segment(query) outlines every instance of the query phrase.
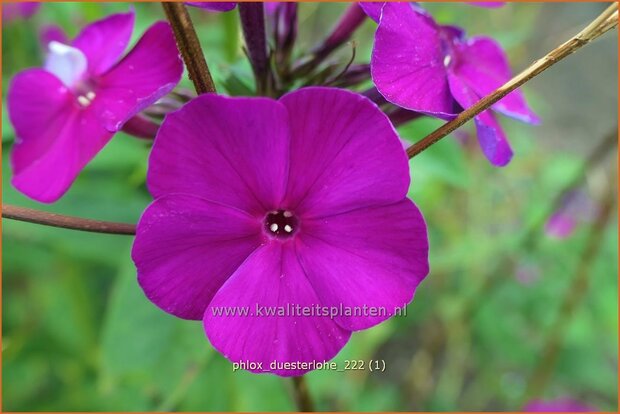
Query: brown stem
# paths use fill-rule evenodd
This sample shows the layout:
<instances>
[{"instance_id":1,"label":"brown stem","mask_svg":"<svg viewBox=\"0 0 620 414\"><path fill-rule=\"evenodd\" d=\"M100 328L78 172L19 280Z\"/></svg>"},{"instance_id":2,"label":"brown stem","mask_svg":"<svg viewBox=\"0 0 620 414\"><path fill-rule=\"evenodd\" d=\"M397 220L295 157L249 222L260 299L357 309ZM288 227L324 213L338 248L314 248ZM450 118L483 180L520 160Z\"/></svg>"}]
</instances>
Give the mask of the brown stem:
<instances>
[{"instance_id":1,"label":"brown stem","mask_svg":"<svg viewBox=\"0 0 620 414\"><path fill-rule=\"evenodd\" d=\"M593 272L592 265L597 256L604 239L602 235L612 215L615 198L615 185L611 184L599 214L587 240L585 249L577 267L573 281L566 292L556 320L551 328L546 342L540 355L540 360L531 377L524 396L524 402L543 393L545 387L553 372L566 330L575 311L586 293L590 278Z\"/></svg>"},{"instance_id":2,"label":"brown stem","mask_svg":"<svg viewBox=\"0 0 620 414\"><path fill-rule=\"evenodd\" d=\"M292 377L294 393L297 406L300 412L313 412L314 408L307 384L303 375L298 377Z\"/></svg>"},{"instance_id":3,"label":"brown stem","mask_svg":"<svg viewBox=\"0 0 620 414\"><path fill-rule=\"evenodd\" d=\"M215 93L216 89L195 30L188 12L185 6L182 2L162 2L163 8L166 14L167 18L173 29L177 45L180 51L188 71L190 80L192 81L198 94L209 93Z\"/></svg>"},{"instance_id":4,"label":"brown stem","mask_svg":"<svg viewBox=\"0 0 620 414\"><path fill-rule=\"evenodd\" d=\"M2 207L2 217L5 218L50 226L83 231L124 235L131 235L135 234L136 226L132 224L101 221L81 218L46 212L27 208L4 204Z\"/></svg>"},{"instance_id":5,"label":"brown stem","mask_svg":"<svg viewBox=\"0 0 620 414\"><path fill-rule=\"evenodd\" d=\"M618 4L614 3L579 33L569 40L556 48L521 72L489 95L483 98L474 105L460 113L456 118L443 125L407 149L407 155L412 158L443 138L500 100L508 94L540 74L544 71L599 37L617 25L618 21Z\"/></svg>"}]
</instances>

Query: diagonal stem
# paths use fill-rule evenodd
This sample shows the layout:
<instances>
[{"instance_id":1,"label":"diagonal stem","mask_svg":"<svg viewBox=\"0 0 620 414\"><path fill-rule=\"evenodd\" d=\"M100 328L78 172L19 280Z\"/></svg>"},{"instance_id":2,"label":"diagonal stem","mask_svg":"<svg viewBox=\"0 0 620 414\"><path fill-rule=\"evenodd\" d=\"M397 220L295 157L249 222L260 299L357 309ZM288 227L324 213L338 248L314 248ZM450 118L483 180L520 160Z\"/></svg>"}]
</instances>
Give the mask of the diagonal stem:
<instances>
[{"instance_id":1,"label":"diagonal stem","mask_svg":"<svg viewBox=\"0 0 620 414\"><path fill-rule=\"evenodd\" d=\"M101 221L63 215L10 205L4 204L2 207L2 217L15 220L28 222L55 227L92 232L125 235L134 235L136 226L132 224Z\"/></svg>"},{"instance_id":2,"label":"diagonal stem","mask_svg":"<svg viewBox=\"0 0 620 414\"><path fill-rule=\"evenodd\" d=\"M541 58L493 92L479 101L474 105L460 113L456 118L443 125L407 149L408 158L413 158L482 112L490 107L511 92L540 74L547 69L596 39L611 29L617 26L618 20L618 3L614 3L579 33Z\"/></svg>"},{"instance_id":3,"label":"diagonal stem","mask_svg":"<svg viewBox=\"0 0 620 414\"><path fill-rule=\"evenodd\" d=\"M188 12L185 6L182 2L162 2L162 6L169 22L172 27L177 44L188 71L190 79L193 83L198 94L209 93L215 93L216 89L195 30Z\"/></svg>"}]
</instances>

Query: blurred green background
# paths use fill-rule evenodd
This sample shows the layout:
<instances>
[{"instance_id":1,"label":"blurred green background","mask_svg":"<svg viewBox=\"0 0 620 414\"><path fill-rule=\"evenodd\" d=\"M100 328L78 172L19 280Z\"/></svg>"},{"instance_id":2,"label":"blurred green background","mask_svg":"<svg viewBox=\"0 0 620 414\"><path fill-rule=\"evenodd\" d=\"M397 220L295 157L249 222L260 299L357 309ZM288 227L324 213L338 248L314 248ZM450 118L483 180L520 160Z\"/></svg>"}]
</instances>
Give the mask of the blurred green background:
<instances>
[{"instance_id":1,"label":"blurred green background","mask_svg":"<svg viewBox=\"0 0 620 414\"><path fill-rule=\"evenodd\" d=\"M617 35L614 31L529 83L524 90L544 124L535 127L502 118L516 155L509 167L492 168L477 149L470 125L462 129L465 143L448 137L411 162L412 184L410 195L426 215L431 241L431 272L404 316L356 334L336 359L385 359L386 371L310 372L306 377L318 410L520 410L529 395L548 399L569 396L609 412L617 409L618 323L618 248L616 207L601 230L593 230L592 220L584 220L570 238L561 241L547 237L541 225L555 196L578 174L584 175L582 188L596 204L616 188L616 147L584 173L580 170L586 155L615 128L617 111ZM232 371L231 364L209 346L199 322L180 321L156 308L141 294L130 257L131 237L84 233L3 220L2 247L2 409L6 411L295 410L290 379ZM67 195L54 205L38 205L11 188L8 157L14 136L3 104L2 148L3 202L95 219L135 222L150 199L144 184L149 143L120 133L84 171ZM491 10L453 3L426 5L440 22L462 25L472 34L491 34L508 50L514 70L519 70L571 36L603 10L605 4L514 4ZM73 37L86 22L129 7L123 3L108 4L46 3L32 19L3 24L3 85L8 85L13 74L26 67L40 65L44 56L37 35L44 25L59 24ZM242 52L237 11L215 15L193 8L192 14L219 91L236 94L252 86L250 69ZM346 4L301 4L298 53L317 43L336 20ZM163 14L159 4L133 4L138 15L134 39ZM374 24L369 21L355 34L358 62L369 60ZM425 118L400 128L402 137L415 142L441 123ZM589 282L569 314L561 310L577 276ZM546 380L534 372L547 360L542 351L556 340L558 346ZM593 238L602 241L590 259L584 253Z\"/></svg>"}]
</instances>

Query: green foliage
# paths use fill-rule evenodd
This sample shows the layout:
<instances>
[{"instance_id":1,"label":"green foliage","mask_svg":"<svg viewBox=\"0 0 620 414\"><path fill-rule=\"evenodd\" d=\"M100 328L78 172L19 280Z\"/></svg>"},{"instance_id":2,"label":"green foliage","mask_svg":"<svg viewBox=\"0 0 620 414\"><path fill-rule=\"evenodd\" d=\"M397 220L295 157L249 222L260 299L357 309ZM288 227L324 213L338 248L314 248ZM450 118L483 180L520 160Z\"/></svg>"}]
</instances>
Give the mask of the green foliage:
<instances>
[{"instance_id":1,"label":"green foliage","mask_svg":"<svg viewBox=\"0 0 620 414\"><path fill-rule=\"evenodd\" d=\"M549 240L538 227L534 245L523 245L522 236L547 208L554 195L568 182L583 160L580 152L553 151L553 145L532 126L504 122L516 153L514 161L504 169L491 168L480 154L471 125L461 129L470 135L463 141L450 136L410 162L412 179L409 195L422 210L429 227L432 271L407 309L407 315L356 334L334 360L343 369L347 360L385 360L386 372L362 370L315 371L306 376L318 410L520 410L526 388L584 250L590 223L581 224L575 235L565 241ZM130 255L131 237L83 233L6 220L3 224L3 410L8 411L235 411L294 411L291 381L282 378L232 370L231 364L209 345L200 321L177 320L151 304L139 288ZM614 410L617 396L617 237L614 219L601 236L605 240L590 269L590 284L567 329L552 378L541 396L551 398L570 394L604 410ZM9 153L14 137L5 108L2 113L3 175L2 202L83 217L135 223L150 199L144 185L150 143L118 134L80 176L68 194L54 205L39 205L15 191L10 184ZM3 29L3 85L8 85L12 74L26 67L39 65L43 58L36 33L43 24L57 23L73 36L84 23L112 12L127 10L127 4L47 3L33 20L6 25ZM219 91L232 95L251 95L254 87L250 68L241 49L237 13L212 14L192 8L191 13ZM462 5L428 5L442 22L459 22L472 33L493 33L508 49L520 68L529 62L523 60L525 45L541 40L535 29L543 8L542 4L514 5L491 11ZM344 6L309 4L301 5L300 46L310 47L323 37ZM426 117L398 128L403 139L414 143L442 123ZM135 37L163 14L159 5L138 3ZM372 43L373 23L367 21L357 36L357 61L368 60ZM517 267L524 263L538 269L538 277L527 284L516 280ZM552 97L541 96L531 89L543 120L553 109ZM600 170L586 182L594 197L601 181ZM191 82L184 78L181 87L191 90Z\"/></svg>"}]
</instances>

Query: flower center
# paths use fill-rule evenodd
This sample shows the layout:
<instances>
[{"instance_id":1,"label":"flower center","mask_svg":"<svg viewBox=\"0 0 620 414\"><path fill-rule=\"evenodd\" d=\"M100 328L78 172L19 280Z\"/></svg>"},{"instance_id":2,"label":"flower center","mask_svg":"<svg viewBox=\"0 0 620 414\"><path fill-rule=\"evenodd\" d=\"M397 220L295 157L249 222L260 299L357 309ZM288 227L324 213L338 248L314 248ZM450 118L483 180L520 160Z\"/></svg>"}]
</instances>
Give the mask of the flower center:
<instances>
[{"instance_id":1,"label":"flower center","mask_svg":"<svg viewBox=\"0 0 620 414\"><path fill-rule=\"evenodd\" d=\"M292 212L285 210L279 210L277 211L273 211L267 214L264 221L265 229L268 234L274 237L284 239L291 237L299 229L299 220Z\"/></svg>"}]
</instances>

